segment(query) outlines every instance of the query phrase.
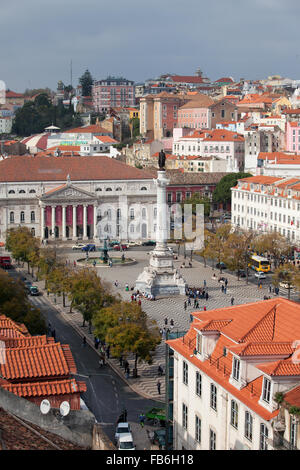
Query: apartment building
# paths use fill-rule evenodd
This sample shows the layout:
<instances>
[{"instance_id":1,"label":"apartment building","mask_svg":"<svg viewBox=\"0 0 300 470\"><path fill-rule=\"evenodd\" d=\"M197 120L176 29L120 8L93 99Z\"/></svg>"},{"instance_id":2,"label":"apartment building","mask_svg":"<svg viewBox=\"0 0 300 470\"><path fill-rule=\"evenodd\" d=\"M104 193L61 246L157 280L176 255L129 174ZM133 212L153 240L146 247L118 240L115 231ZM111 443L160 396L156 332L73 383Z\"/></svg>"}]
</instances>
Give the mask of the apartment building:
<instances>
[{"instance_id":1,"label":"apartment building","mask_svg":"<svg viewBox=\"0 0 300 470\"><path fill-rule=\"evenodd\" d=\"M118 78L114 77L109 77L103 80L94 81L92 88L92 92L93 104L94 110L98 112L107 112L110 108L119 107L133 107L135 104L135 91L134 82L121 77Z\"/></svg>"},{"instance_id":2,"label":"apartment building","mask_svg":"<svg viewBox=\"0 0 300 470\"><path fill-rule=\"evenodd\" d=\"M260 175L239 180L237 185L232 190L232 196L231 200L232 214L231 222L233 226L245 229L250 229L260 232L276 231L295 243L300 243L300 177L291 177L285 178L274 176L268 176Z\"/></svg>"},{"instance_id":3,"label":"apartment building","mask_svg":"<svg viewBox=\"0 0 300 470\"><path fill-rule=\"evenodd\" d=\"M216 129L212 131L196 131L191 135L180 138L173 143L173 154L178 156L187 155L185 156L191 155L207 157L211 156L227 162L226 169L227 172L237 172L243 169L244 165L244 137L237 133L222 129Z\"/></svg>"},{"instance_id":4,"label":"apartment building","mask_svg":"<svg viewBox=\"0 0 300 470\"><path fill-rule=\"evenodd\" d=\"M278 298L247 304L194 313L189 331L182 337L166 341L173 354L171 363L172 373L172 387L169 387L169 425L173 433L173 450L277 450L279 438L283 436L290 440L292 448L299 448L299 421L294 420L292 430L289 436L289 422L284 423L279 408L278 397L287 397L291 403L299 403L300 395L299 386L300 366L294 341L300 334L300 305L283 298Z\"/></svg>"},{"instance_id":5,"label":"apartment building","mask_svg":"<svg viewBox=\"0 0 300 470\"><path fill-rule=\"evenodd\" d=\"M299 121L287 122L286 127L286 143L285 150L291 152L298 154L300 154L300 119L299 117Z\"/></svg>"}]
</instances>

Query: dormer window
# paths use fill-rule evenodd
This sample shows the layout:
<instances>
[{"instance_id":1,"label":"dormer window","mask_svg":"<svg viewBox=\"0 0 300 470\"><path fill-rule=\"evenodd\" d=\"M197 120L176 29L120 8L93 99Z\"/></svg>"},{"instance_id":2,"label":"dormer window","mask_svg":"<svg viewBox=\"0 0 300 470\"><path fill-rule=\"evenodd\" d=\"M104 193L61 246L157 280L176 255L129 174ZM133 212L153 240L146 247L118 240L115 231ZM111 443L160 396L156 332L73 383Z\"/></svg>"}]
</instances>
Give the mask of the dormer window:
<instances>
[{"instance_id":1,"label":"dormer window","mask_svg":"<svg viewBox=\"0 0 300 470\"><path fill-rule=\"evenodd\" d=\"M197 333L196 342L196 349L197 353L202 354L202 335L203 334Z\"/></svg>"},{"instance_id":2,"label":"dormer window","mask_svg":"<svg viewBox=\"0 0 300 470\"><path fill-rule=\"evenodd\" d=\"M266 403L270 403L271 395L271 381L265 377L264 376L263 383L262 396L262 400L266 402Z\"/></svg>"}]
</instances>

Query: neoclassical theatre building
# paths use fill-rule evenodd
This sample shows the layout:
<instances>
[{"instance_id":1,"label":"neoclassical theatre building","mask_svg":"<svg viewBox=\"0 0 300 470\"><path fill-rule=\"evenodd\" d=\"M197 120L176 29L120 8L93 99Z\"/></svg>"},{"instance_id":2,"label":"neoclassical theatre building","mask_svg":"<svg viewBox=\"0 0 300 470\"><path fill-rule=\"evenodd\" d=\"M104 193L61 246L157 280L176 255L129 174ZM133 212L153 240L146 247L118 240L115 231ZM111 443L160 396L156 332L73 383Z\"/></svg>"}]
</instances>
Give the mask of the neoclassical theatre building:
<instances>
[{"instance_id":1,"label":"neoclassical theatre building","mask_svg":"<svg viewBox=\"0 0 300 470\"><path fill-rule=\"evenodd\" d=\"M28 227L36 237L43 239L75 240L79 239L99 241L99 239L147 239L155 237L156 225L156 190L153 178L155 174L138 169L111 158L103 156L63 157L11 156L0 161L0 240L5 241L6 231L11 228L22 226Z\"/></svg>"}]
</instances>

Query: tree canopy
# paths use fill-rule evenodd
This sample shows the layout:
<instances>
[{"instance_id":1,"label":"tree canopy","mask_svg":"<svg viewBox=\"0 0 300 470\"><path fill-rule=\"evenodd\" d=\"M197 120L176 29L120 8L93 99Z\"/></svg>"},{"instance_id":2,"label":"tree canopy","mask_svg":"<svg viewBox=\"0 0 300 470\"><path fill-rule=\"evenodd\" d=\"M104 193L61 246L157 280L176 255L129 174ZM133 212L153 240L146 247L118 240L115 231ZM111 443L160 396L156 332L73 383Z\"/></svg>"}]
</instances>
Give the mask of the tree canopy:
<instances>
[{"instance_id":1,"label":"tree canopy","mask_svg":"<svg viewBox=\"0 0 300 470\"><path fill-rule=\"evenodd\" d=\"M231 188L235 186L237 183L238 179L246 178L247 177L251 177L252 175L248 173L238 172L240 173L230 173L222 178L216 186L216 187L213 193L213 201L216 202L221 202L225 203L231 201Z\"/></svg>"}]
</instances>

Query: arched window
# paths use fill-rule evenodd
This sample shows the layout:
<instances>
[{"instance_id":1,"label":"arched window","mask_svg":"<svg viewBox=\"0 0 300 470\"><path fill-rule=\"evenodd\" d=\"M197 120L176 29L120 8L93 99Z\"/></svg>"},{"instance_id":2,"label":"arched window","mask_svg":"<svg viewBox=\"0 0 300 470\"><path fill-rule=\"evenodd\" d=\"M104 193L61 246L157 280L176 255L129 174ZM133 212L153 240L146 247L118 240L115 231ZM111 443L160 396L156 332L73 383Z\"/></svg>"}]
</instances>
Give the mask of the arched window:
<instances>
[{"instance_id":1,"label":"arched window","mask_svg":"<svg viewBox=\"0 0 300 470\"><path fill-rule=\"evenodd\" d=\"M143 187L145 186L141 187L141 191L144 190L146 191L147 189L147 187Z\"/></svg>"},{"instance_id":2,"label":"arched window","mask_svg":"<svg viewBox=\"0 0 300 470\"><path fill-rule=\"evenodd\" d=\"M117 187L116 190L117 191L122 191L122 188L121 187Z\"/></svg>"},{"instance_id":3,"label":"arched window","mask_svg":"<svg viewBox=\"0 0 300 470\"><path fill-rule=\"evenodd\" d=\"M134 218L134 210L132 207L130 210L130 219L133 220Z\"/></svg>"},{"instance_id":4,"label":"arched window","mask_svg":"<svg viewBox=\"0 0 300 470\"><path fill-rule=\"evenodd\" d=\"M20 213L20 222L24 222L25 220L25 213L26 212L22 211Z\"/></svg>"},{"instance_id":5,"label":"arched window","mask_svg":"<svg viewBox=\"0 0 300 470\"><path fill-rule=\"evenodd\" d=\"M14 212L12 212L14 211L10 212L10 223L14 223Z\"/></svg>"},{"instance_id":6,"label":"arched window","mask_svg":"<svg viewBox=\"0 0 300 470\"><path fill-rule=\"evenodd\" d=\"M33 189L32 189L28 192L31 193L35 193L37 192Z\"/></svg>"},{"instance_id":7,"label":"arched window","mask_svg":"<svg viewBox=\"0 0 300 470\"><path fill-rule=\"evenodd\" d=\"M96 187L96 192L101 191L103 190L99 187L97 189Z\"/></svg>"},{"instance_id":8,"label":"arched window","mask_svg":"<svg viewBox=\"0 0 300 470\"><path fill-rule=\"evenodd\" d=\"M108 187L107 189L106 187L106 191L112 191L112 188Z\"/></svg>"},{"instance_id":9,"label":"arched window","mask_svg":"<svg viewBox=\"0 0 300 470\"><path fill-rule=\"evenodd\" d=\"M20 193L25 194L25 190L19 190L19 194L22 194Z\"/></svg>"},{"instance_id":10,"label":"arched window","mask_svg":"<svg viewBox=\"0 0 300 470\"><path fill-rule=\"evenodd\" d=\"M7 193L11 194L15 194L15 191L13 190L9 190L9 192Z\"/></svg>"},{"instance_id":11,"label":"arched window","mask_svg":"<svg viewBox=\"0 0 300 470\"><path fill-rule=\"evenodd\" d=\"M31 211L31 222L35 222L35 212L33 211Z\"/></svg>"}]
</instances>

